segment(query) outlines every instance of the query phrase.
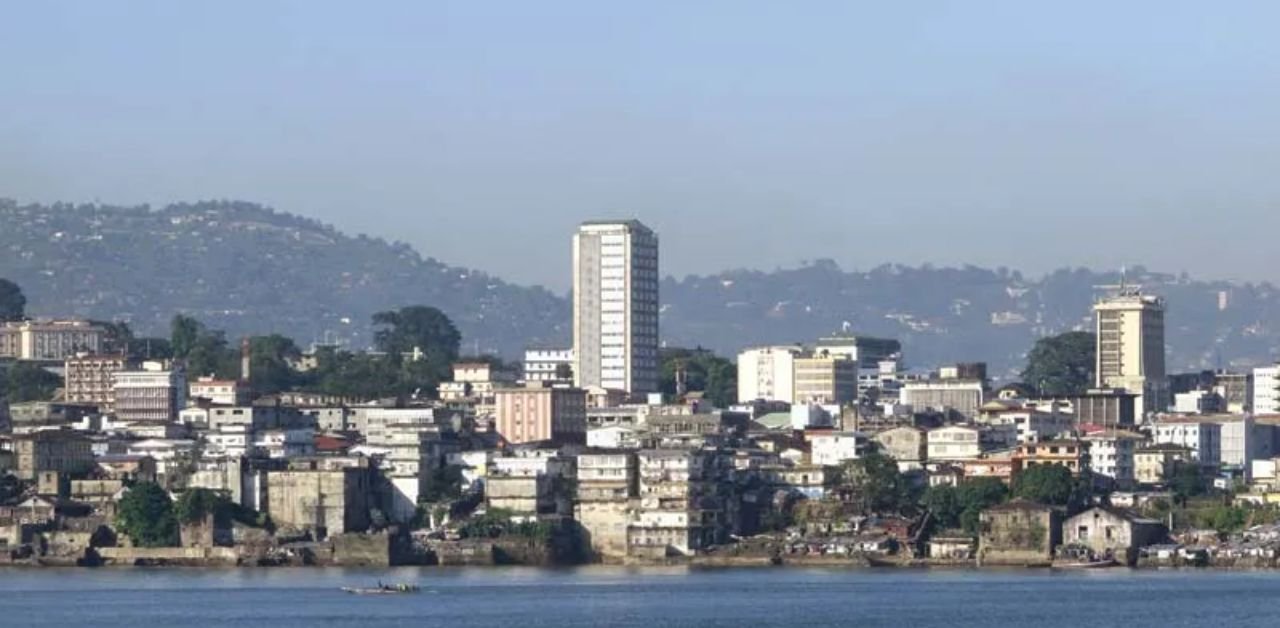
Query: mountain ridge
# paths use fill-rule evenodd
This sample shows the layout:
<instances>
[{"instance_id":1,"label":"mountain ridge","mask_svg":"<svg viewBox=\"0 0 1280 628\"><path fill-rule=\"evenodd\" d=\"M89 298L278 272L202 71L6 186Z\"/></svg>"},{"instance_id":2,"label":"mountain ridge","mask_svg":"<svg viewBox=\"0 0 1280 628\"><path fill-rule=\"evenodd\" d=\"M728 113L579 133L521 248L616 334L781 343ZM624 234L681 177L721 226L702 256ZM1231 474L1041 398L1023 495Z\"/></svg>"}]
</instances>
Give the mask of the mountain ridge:
<instances>
[{"instance_id":1,"label":"mountain ridge","mask_svg":"<svg viewBox=\"0 0 1280 628\"><path fill-rule=\"evenodd\" d=\"M373 312L411 304L435 305L451 316L464 334L464 350L516 356L524 346L568 345L571 313L568 299L539 286L520 286L480 271L448 265L405 244L360 234L353 236L317 220L240 201L181 203L160 208L62 204L36 205L0 200L0 273L22 285L33 315L64 315L128 321L140 332L164 333L174 313L191 314L232 335L278 332L294 336L301 344L333 337L363 348L371 339L368 322ZM1012 376L1037 336L1088 327L1095 285L1118 283L1120 274L1071 267L1032 278L1007 268L909 266L887 263L865 271L844 271L832 260L820 259L801 266L770 271L743 269L662 279L662 337L669 346L704 346L730 356L745 345L806 341L843 329L901 339L909 365L926 366L963 360L986 360L997 375ZM1273 360L1280 337L1280 292L1269 283L1202 280L1134 267L1127 278L1168 299L1167 334L1170 371L1252 366Z\"/></svg>"}]
</instances>

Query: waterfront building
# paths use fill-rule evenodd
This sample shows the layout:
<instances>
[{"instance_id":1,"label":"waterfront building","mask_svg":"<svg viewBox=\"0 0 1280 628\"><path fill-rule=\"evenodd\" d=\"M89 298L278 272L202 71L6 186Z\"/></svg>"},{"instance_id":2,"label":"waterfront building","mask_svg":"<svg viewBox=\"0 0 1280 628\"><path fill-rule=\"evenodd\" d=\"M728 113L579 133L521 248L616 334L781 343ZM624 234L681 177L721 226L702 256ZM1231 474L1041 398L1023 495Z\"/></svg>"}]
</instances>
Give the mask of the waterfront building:
<instances>
[{"instance_id":1,"label":"waterfront building","mask_svg":"<svg viewBox=\"0 0 1280 628\"><path fill-rule=\"evenodd\" d=\"M573 239L573 295L574 383L579 388L597 387L625 391L633 396L658 391L659 307L659 260L657 235L638 220L615 222L587 222L580 226Z\"/></svg>"}]
</instances>

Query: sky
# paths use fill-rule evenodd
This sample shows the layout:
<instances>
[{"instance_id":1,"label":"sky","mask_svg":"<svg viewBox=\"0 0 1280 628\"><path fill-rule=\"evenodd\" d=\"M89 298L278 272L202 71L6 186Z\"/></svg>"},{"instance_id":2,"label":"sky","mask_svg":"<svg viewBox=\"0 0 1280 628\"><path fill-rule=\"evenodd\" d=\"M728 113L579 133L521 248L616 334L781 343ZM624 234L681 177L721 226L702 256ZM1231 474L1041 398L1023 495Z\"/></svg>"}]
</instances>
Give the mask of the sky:
<instances>
[{"instance_id":1,"label":"sky","mask_svg":"<svg viewBox=\"0 0 1280 628\"><path fill-rule=\"evenodd\" d=\"M1067 265L1112 268L1135 264L1207 278L1280 281L1275 254L1280 225L1280 2L844 2L664 1L170 2L42 1L0 4L0 196L27 202L151 203L219 199L247 200L323 220L345 231L409 242L426 256L561 290L569 285L570 233L583 220L635 216L660 233L663 273L679 276L743 267L769 270L827 257L852 270L887 263L1004 266L1035 274Z\"/></svg>"}]
</instances>

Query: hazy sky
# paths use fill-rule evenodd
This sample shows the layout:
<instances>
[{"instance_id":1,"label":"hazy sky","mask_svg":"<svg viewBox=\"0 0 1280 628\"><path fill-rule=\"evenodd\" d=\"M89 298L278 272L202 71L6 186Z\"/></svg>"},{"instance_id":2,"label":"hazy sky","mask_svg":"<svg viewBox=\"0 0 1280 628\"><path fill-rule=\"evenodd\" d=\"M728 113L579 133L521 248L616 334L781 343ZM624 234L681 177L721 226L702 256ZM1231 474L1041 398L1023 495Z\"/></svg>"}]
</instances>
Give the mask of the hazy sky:
<instances>
[{"instance_id":1,"label":"hazy sky","mask_svg":"<svg viewBox=\"0 0 1280 628\"><path fill-rule=\"evenodd\" d=\"M581 219L635 215L660 232L664 273L708 272L733 267L775 268L825 256L856 269L885 262L1002 265L1034 272L1070 264L1112 268L1127 263L1220 278L1280 280L1280 36L1280 3L1272 2L747 2L268 2L40 2L5 2L0 19L0 196L27 201L163 202L217 198L252 200L333 223L341 229L407 241L429 256L560 289L568 283L570 232Z\"/></svg>"}]
</instances>

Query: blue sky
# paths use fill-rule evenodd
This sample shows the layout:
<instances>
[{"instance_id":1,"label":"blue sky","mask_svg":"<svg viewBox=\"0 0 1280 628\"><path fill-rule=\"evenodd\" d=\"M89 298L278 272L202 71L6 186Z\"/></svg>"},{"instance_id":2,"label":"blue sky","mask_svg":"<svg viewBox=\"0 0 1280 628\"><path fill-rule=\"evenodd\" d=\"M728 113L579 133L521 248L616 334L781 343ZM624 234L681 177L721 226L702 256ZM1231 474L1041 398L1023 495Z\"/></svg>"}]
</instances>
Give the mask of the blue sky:
<instances>
[{"instance_id":1,"label":"blue sky","mask_svg":"<svg viewBox=\"0 0 1280 628\"><path fill-rule=\"evenodd\" d=\"M1003 265L1035 273L1068 264L1111 268L1135 264L1217 278L1280 281L1274 252L1280 226L1280 4L1177 2L483 2L24 2L0 6L0 195L24 201L151 203L217 198L251 200L332 223L345 230L407 241L429 256L561 290L568 283L569 233L580 220L635 215L663 237L663 272L680 275L739 267L769 269L827 256L852 269L886 262Z\"/></svg>"}]
</instances>

